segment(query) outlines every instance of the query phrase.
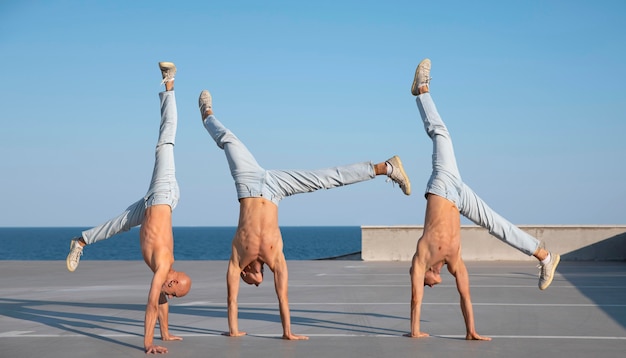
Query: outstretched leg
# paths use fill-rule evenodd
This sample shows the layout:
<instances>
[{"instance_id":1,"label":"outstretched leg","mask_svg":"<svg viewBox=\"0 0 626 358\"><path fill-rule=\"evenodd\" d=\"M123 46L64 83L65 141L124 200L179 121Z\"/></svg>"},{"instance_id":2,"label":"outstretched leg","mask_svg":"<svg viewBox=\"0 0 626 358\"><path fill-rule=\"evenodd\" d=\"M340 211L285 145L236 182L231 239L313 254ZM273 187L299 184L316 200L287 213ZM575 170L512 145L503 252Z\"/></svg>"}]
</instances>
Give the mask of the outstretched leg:
<instances>
[{"instance_id":1,"label":"outstretched leg","mask_svg":"<svg viewBox=\"0 0 626 358\"><path fill-rule=\"evenodd\" d=\"M172 90L159 93L161 104L161 122L158 142L155 151L155 163L149 189L145 197L146 201L146 207L154 205L169 205L172 210L176 207L179 197L179 189L175 175L174 147L177 128L177 110L175 96L175 92Z\"/></svg>"},{"instance_id":2,"label":"outstretched leg","mask_svg":"<svg viewBox=\"0 0 626 358\"><path fill-rule=\"evenodd\" d=\"M394 156L386 161L375 164L369 161L340 166L314 170L267 170L267 183L273 194L279 200L285 197L297 194L311 192L322 189L329 189L361 182L373 179L378 175L387 175L390 181L393 181L398 184L405 195L410 195L410 181L404 170L401 160L398 156Z\"/></svg>"},{"instance_id":3,"label":"outstretched leg","mask_svg":"<svg viewBox=\"0 0 626 358\"><path fill-rule=\"evenodd\" d=\"M199 106L204 126L219 147L225 151L230 170L237 188L238 198L262 196L278 205L279 201L287 196L347 185L371 179L378 175L387 174L391 180L399 184L405 195L410 195L410 181L404 170L400 158L395 156L384 162L376 164L365 162L344 166L315 170L266 170L259 165L254 157L242 142L214 116L212 108L212 98L209 92L204 89L199 96Z\"/></svg>"},{"instance_id":4,"label":"outstretched leg","mask_svg":"<svg viewBox=\"0 0 626 358\"><path fill-rule=\"evenodd\" d=\"M490 234L522 252L528 255L533 255L538 251L540 243L537 239L520 229L494 211L470 188L463 183L463 189L460 194L461 195L462 209L459 210L461 214L476 224L488 230Z\"/></svg>"},{"instance_id":5,"label":"outstretched leg","mask_svg":"<svg viewBox=\"0 0 626 358\"><path fill-rule=\"evenodd\" d=\"M311 192L322 189L328 189L348 185L373 179L376 175L373 162L363 162L342 166L313 170L267 170L268 186L272 192L273 196L279 200L285 197L297 194Z\"/></svg>"},{"instance_id":6,"label":"outstretched leg","mask_svg":"<svg viewBox=\"0 0 626 358\"><path fill-rule=\"evenodd\" d=\"M263 192L263 184L265 180L265 170L257 162L253 155L234 133L225 127L215 116L212 109L212 98L209 92L205 90L201 92L199 100L200 110L204 127L213 139L219 148L224 150L229 167L237 189L238 198L265 196Z\"/></svg>"},{"instance_id":7,"label":"outstretched leg","mask_svg":"<svg viewBox=\"0 0 626 358\"><path fill-rule=\"evenodd\" d=\"M445 124L440 116L429 92L430 72L431 64L429 59L425 59L417 66L415 77L412 88L412 92L416 97L416 101L424 126L426 132L431 139L433 144L432 165L432 173L427 186L426 193L431 193L447 199L451 201L458 207L460 207L459 191L461 186L462 181L460 173L458 169L451 137L449 132Z\"/></svg>"}]
</instances>

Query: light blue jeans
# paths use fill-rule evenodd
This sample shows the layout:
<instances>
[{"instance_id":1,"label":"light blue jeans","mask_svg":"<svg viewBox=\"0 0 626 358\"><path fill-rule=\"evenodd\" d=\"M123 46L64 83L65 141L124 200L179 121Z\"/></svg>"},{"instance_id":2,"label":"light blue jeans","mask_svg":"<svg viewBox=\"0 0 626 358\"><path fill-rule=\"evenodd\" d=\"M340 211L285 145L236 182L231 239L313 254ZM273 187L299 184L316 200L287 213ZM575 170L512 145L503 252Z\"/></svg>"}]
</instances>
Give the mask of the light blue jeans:
<instances>
[{"instance_id":1,"label":"light blue jeans","mask_svg":"<svg viewBox=\"0 0 626 358\"><path fill-rule=\"evenodd\" d=\"M98 226L82 232L82 237L88 245L129 230L134 227L142 224L146 208L155 205L165 204L170 206L173 211L179 201L179 189L175 175L174 149L177 126L177 109L174 91L159 92L161 113L161 120L158 140L155 151L155 163L149 189L145 196L131 205L119 215Z\"/></svg>"},{"instance_id":2,"label":"light blue jeans","mask_svg":"<svg viewBox=\"0 0 626 358\"><path fill-rule=\"evenodd\" d=\"M450 135L438 112L429 92L418 96L416 100L426 131L433 142L432 173L425 192L440 196L453 202L461 214L476 224L486 229L494 236L513 247L529 255L533 255L539 246L539 241L535 238L520 229L492 210L475 192L462 181L457 165Z\"/></svg>"},{"instance_id":3,"label":"light blue jeans","mask_svg":"<svg viewBox=\"0 0 626 358\"><path fill-rule=\"evenodd\" d=\"M348 165L316 170L266 170L259 165L253 156L243 143L214 116L210 115L204 121L204 126L216 143L218 147L224 150L237 191L238 199L250 197L262 197L268 199L278 206L280 200L290 195L311 192L321 189L327 189L347 185L372 179L376 176L372 162L364 162Z\"/></svg>"}]
</instances>

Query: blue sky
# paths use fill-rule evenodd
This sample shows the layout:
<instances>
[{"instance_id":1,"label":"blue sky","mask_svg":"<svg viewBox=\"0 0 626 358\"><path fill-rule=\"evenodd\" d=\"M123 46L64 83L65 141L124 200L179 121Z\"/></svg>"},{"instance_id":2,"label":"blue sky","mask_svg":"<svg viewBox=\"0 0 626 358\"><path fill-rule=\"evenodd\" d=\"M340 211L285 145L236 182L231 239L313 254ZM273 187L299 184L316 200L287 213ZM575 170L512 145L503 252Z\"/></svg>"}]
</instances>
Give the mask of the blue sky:
<instances>
[{"instance_id":1,"label":"blue sky","mask_svg":"<svg viewBox=\"0 0 626 358\"><path fill-rule=\"evenodd\" d=\"M0 226L94 226L111 217L144 195L151 175L158 124L159 61L174 61L178 68L176 83L179 119L176 153L177 174L182 198L174 214L175 226L236 226L239 206L224 155L202 127L196 101L202 88L212 91L216 115L244 141L264 167L279 169L312 169L369 160L378 162L399 154L413 183L413 195L406 197L382 177L356 185L287 198L281 202L280 225L422 225L425 202L422 194L430 173L431 142L424 132L410 87L416 65L426 56L433 61L431 93L452 134L463 179L498 212L517 224L626 224L626 65L626 2L622 1L278 1L6 1L0 2L0 48L3 84L0 88L3 166L0 181L5 201L0 210Z\"/></svg>"}]
</instances>

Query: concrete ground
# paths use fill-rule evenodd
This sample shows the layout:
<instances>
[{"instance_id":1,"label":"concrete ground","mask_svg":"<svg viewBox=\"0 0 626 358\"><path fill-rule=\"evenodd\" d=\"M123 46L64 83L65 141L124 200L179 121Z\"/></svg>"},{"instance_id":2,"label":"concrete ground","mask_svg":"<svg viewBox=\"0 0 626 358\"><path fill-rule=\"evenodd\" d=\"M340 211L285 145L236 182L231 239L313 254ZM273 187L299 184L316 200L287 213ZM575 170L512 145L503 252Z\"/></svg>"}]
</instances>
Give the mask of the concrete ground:
<instances>
[{"instance_id":1,"label":"concrete ground","mask_svg":"<svg viewBox=\"0 0 626 358\"><path fill-rule=\"evenodd\" d=\"M310 336L309 341L287 341L280 339L282 332L271 272L266 272L266 282L258 287L243 285L240 294L239 326L248 336L233 338L220 335L228 328L226 314L225 261L177 261L175 268L189 273L194 281L190 295L170 301L170 332L185 339L181 342L155 342L168 347L170 357L504 357L510 358L523 357L626 357L626 262L562 262L552 285L546 292L537 289L537 269L532 262L468 262L477 329L478 333L494 338L492 342L471 342L463 340L465 331L453 278L446 273L442 284L426 291L421 320L422 330L431 334L429 338L413 339L402 336L409 331L410 291L408 271L410 262L333 261L289 261L290 301L293 333ZM64 261L0 261L0 356L9 358L34 357L143 357L143 318L151 272L142 261L88 261L84 260L75 273L67 273Z\"/></svg>"}]
</instances>

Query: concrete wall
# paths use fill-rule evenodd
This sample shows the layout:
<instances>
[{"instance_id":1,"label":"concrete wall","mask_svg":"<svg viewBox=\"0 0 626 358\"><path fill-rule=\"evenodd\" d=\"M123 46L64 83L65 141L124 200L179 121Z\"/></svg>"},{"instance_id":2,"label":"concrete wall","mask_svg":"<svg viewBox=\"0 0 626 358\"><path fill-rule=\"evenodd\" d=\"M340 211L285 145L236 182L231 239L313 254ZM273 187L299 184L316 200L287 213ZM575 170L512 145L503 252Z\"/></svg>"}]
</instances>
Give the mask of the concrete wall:
<instances>
[{"instance_id":1,"label":"concrete wall","mask_svg":"<svg viewBox=\"0 0 626 358\"><path fill-rule=\"evenodd\" d=\"M563 260L609 261L626 260L626 226L518 226L523 230L545 243L547 249L561 254ZM423 232L423 226L362 226L362 246L361 259L367 261L410 261L415 251L417 242ZM471 261L519 260L535 260L489 234L487 230L477 226L463 225L461 229L462 245L462 253L464 260Z\"/></svg>"}]
</instances>

